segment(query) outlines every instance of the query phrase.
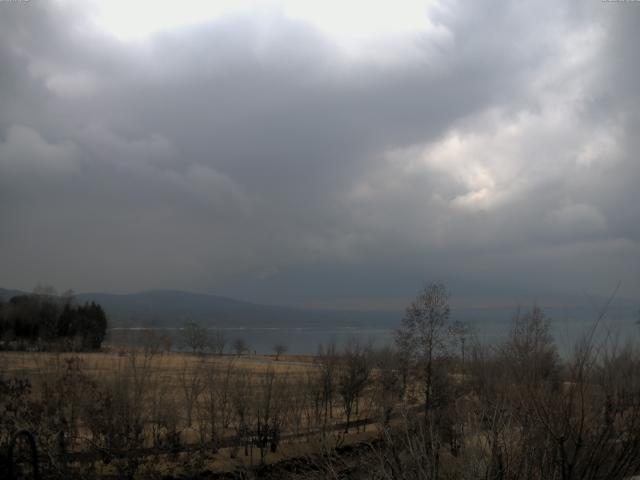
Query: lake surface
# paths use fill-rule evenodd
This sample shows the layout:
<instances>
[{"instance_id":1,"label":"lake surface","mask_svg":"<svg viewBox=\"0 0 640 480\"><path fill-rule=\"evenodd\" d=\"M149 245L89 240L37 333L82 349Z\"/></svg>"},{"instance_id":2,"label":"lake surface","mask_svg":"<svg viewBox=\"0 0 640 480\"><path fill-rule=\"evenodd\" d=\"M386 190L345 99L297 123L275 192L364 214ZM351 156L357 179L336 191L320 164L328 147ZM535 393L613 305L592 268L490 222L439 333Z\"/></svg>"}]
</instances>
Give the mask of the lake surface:
<instances>
[{"instance_id":1,"label":"lake surface","mask_svg":"<svg viewBox=\"0 0 640 480\"><path fill-rule=\"evenodd\" d=\"M368 328L362 327L308 328L269 328L238 327L236 328L221 328L209 329L211 334L221 330L227 342L227 351L232 352L232 343L237 339L242 339L248 344L250 352L260 354L272 354L274 345L283 344L287 346L287 354L316 354L319 346L335 343L338 348L342 348L350 339L357 339L362 342L370 342L375 346L382 346L393 342L394 329L374 327ZM150 333L157 336L168 335L172 341L172 349L178 351L186 349L183 341L181 329L177 328L116 328L109 331L109 341L114 344L136 345L143 343Z\"/></svg>"},{"instance_id":2,"label":"lake surface","mask_svg":"<svg viewBox=\"0 0 640 480\"><path fill-rule=\"evenodd\" d=\"M334 343L340 348L353 339L379 347L393 343L397 324L386 328L378 326L372 327L272 327L256 327L214 328L209 331L210 335L216 330L223 332L227 345L227 351L231 353L233 340L242 339L249 345L250 352L260 354L272 354L274 345L281 343L286 345L290 354L316 354L319 346ZM164 335L171 339L171 348L176 351L185 350L181 328L114 328L109 331L109 341L114 344L133 345L140 344L151 335L157 338ZM552 330L558 349L563 356L571 353L576 340L585 334L593 325L593 321L579 321L568 318L551 322ZM594 338L599 343L606 338L620 345L630 340L639 340L640 330L633 318L604 319L600 324ZM511 323L505 320L495 321L469 321L475 336L483 343L497 344L505 340L511 327Z\"/></svg>"}]
</instances>

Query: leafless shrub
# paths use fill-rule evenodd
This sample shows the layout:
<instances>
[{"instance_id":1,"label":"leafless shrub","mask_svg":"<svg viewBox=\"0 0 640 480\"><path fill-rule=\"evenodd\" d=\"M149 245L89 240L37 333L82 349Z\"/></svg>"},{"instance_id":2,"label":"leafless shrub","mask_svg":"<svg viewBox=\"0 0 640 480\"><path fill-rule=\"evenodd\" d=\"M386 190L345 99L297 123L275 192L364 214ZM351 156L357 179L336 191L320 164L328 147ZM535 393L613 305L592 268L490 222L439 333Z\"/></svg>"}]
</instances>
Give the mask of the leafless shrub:
<instances>
[{"instance_id":1,"label":"leafless shrub","mask_svg":"<svg viewBox=\"0 0 640 480\"><path fill-rule=\"evenodd\" d=\"M314 396L314 409L316 412L316 423L322 424L325 428L333 417L333 412L334 398L336 390L337 372L339 359L336 351L336 347L333 342L326 346L320 346L315 360L319 368L319 374L309 378L313 381L314 379L317 383L309 385Z\"/></svg>"},{"instance_id":2,"label":"leafless shrub","mask_svg":"<svg viewBox=\"0 0 640 480\"><path fill-rule=\"evenodd\" d=\"M370 347L361 345L357 340L352 339L347 345L343 354L338 377L338 390L342 399L343 410L346 418L345 433L348 433L350 425L353 415L357 416L359 412L359 407L362 395L370 380L372 367Z\"/></svg>"},{"instance_id":3,"label":"leafless shrub","mask_svg":"<svg viewBox=\"0 0 640 480\"><path fill-rule=\"evenodd\" d=\"M402 399L404 389L402 384L400 359L397 351L389 347L386 347L372 353L372 365L375 369L374 388L372 395L377 407L379 417L383 426L387 426L396 407Z\"/></svg>"},{"instance_id":4,"label":"leafless shrub","mask_svg":"<svg viewBox=\"0 0 640 480\"><path fill-rule=\"evenodd\" d=\"M192 427L194 409L197 405L204 388L203 375L204 366L200 361L194 365L190 362L185 360L182 365L178 373L178 380L182 395L185 415L185 424L188 428Z\"/></svg>"},{"instance_id":5,"label":"leafless shrub","mask_svg":"<svg viewBox=\"0 0 640 480\"><path fill-rule=\"evenodd\" d=\"M254 414L254 420L251 431L255 444L258 448L260 453L260 460L263 464L268 447L273 453L277 450L284 423L286 411L286 379L282 374L278 375L271 369L267 369L260 377L259 382L256 386L257 394L255 397Z\"/></svg>"},{"instance_id":6,"label":"leafless shrub","mask_svg":"<svg viewBox=\"0 0 640 480\"><path fill-rule=\"evenodd\" d=\"M287 352L288 349L285 343L278 343L273 346L273 350L276 356L276 361L279 360L280 356Z\"/></svg>"},{"instance_id":7,"label":"leafless shrub","mask_svg":"<svg viewBox=\"0 0 640 480\"><path fill-rule=\"evenodd\" d=\"M253 404L252 399L252 387L250 379L250 372L244 371L238 369L231 385L231 405L233 414L232 419L232 426L235 432L237 442L231 452L233 458L237 453L237 447L243 446L245 455L248 456L250 452L251 442L251 422L253 413L252 408Z\"/></svg>"},{"instance_id":8,"label":"leafless shrub","mask_svg":"<svg viewBox=\"0 0 640 480\"><path fill-rule=\"evenodd\" d=\"M213 352L213 353L217 355L222 356L227 345L227 339L223 331L218 329L213 332L210 338L209 342L209 346Z\"/></svg>"},{"instance_id":9,"label":"leafless shrub","mask_svg":"<svg viewBox=\"0 0 640 480\"><path fill-rule=\"evenodd\" d=\"M241 356L242 354L250 352L249 351L249 346L243 338L236 338L233 343L233 348L237 356Z\"/></svg>"},{"instance_id":10,"label":"leafless shrub","mask_svg":"<svg viewBox=\"0 0 640 480\"><path fill-rule=\"evenodd\" d=\"M133 478L142 460L141 456L132 453L144 446L146 437L145 429L149 423L148 399L152 392L154 378L152 368L153 353L148 351L141 355L132 350L115 365L115 374L103 379L94 389L87 393L83 421L90 433L90 440L93 447L102 453L104 460L115 465L121 478Z\"/></svg>"},{"instance_id":11,"label":"leafless shrub","mask_svg":"<svg viewBox=\"0 0 640 480\"><path fill-rule=\"evenodd\" d=\"M194 322L187 322L181 329L182 338L185 346L190 349L193 354L202 353L206 347L209 341L208 337L208 333L205 328Z\"/></svg>"},{"instance_id":12,"label":"leafless shrub","mask_svg":"<svg viewBox=\"0 0 640 480\"><path fill-rule=\"evenodd\" d=\"M213 445L214 450L231 423L231 413L232 390L235 372L233 361L231 359L222 366L209 366L203 370L202 375L203 385L202 400L199 404L198 414L200 422L201 434L201 438L203 441L207 438Z\"/></svg>"}]
</instances>

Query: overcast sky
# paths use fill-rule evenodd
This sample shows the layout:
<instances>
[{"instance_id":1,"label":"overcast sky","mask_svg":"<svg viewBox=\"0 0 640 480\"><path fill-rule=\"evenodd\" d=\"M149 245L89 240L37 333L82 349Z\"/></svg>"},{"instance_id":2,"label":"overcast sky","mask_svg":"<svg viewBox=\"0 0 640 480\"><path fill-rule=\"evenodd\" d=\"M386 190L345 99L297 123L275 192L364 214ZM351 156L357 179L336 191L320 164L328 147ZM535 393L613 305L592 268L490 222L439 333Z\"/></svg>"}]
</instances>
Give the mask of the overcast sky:
<instances>
[{"instance_id":1,"label":"overcast sky","mask_svg":"<svg viewBox=\"0 0 640 480\"><path fill-rule=\"evenodd\" d=\"M130 292L163 287L220 294L273 303L324 306L386 306L412 296L428 281L445 281L455 296L504 297L561 292L607 294L621 281L620 295L640 298L640 2L562 1L311 2L85 1L0 1L0 287L30 289L38 282L81 291Z\"/></svg>"}]
</instances>

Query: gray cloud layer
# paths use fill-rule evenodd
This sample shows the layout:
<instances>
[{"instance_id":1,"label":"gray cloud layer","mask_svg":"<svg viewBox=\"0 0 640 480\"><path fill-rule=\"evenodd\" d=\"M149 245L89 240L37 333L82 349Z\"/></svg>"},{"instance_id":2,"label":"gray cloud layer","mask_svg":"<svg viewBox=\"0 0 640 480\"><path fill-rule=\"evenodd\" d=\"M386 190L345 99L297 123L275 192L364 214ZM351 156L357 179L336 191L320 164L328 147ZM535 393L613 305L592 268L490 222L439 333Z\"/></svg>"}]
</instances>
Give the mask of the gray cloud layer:
<instances>
[{"instance_id":1,"label":"gray cloud layer","mask_svg":"<svg viewBox=\"0 0 640 480\"><path fill-rule=\"evenodd\" d=\"M202 25L156 34L144 42L123 42L87 26L89 12L76 4L34 2L0 4L0 285L28 288L40 281L81 290L129 291L150 288L177 288L223 293L266 301L301 303L351 297L379 299L410 295L426 281L442 279L462 294L560 291L606 293L620 280L623 295L640 296L639 152L640 96L637 87L640 63L636 45L640 8L637 4L548 2L542 5L444 2L431 13L439 30L408 34L395 42L392 55L375 48L350 56L315 27L273 12L228 16Z\"/></svg>"}]
</instances>

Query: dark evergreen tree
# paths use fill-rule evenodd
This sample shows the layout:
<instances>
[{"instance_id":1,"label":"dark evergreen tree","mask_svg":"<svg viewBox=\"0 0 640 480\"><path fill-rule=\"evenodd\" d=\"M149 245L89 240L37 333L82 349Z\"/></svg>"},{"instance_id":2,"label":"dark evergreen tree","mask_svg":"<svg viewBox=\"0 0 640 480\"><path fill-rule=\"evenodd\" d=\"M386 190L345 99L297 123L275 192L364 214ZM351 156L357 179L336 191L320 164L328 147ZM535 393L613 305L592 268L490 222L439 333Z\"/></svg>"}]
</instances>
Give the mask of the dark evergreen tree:
<instances>
[{"instance_id":1,"label":"dark evergreen tree","mask_svg":"<svg viewBox=\"0 0 640 480\"><path fill-rule=\"evenodd\" d=\"M80 348L84 350L98 350L105 338L108 322L107 317L102 307L94 302L76 306L69 298L46 294L17 295L10 299L8 303L0 303L0 339L4 340L2 346L7 347L38 343L39 348Z\"/></svg>"}]
</instances>

